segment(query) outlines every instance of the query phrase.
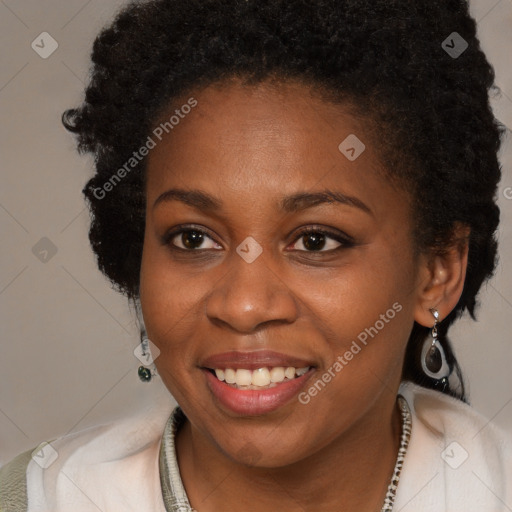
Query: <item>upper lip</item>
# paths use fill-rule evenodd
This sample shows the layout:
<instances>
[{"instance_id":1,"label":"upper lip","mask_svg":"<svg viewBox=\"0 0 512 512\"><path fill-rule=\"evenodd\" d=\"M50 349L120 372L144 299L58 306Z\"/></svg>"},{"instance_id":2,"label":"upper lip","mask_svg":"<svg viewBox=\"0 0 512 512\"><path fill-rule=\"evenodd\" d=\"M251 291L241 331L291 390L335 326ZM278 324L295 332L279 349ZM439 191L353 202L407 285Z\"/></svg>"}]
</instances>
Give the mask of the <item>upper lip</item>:
<instances>
[{"instance_id":1,"label":"upper lip","mask_svg":"<svg viewBox=\"0 0 512 512\"><path fill-rule=\"evenodd\" d=\"M200 366L211 369L221 369L226 368L237 369L241 368L246 369L253 370L264 367L290 367L301 368L314 366L312 362L298 357L267 350L260 350L256 351L233 351L215 354L206 358L201 362Z\"/></svg>"}]
</instances>

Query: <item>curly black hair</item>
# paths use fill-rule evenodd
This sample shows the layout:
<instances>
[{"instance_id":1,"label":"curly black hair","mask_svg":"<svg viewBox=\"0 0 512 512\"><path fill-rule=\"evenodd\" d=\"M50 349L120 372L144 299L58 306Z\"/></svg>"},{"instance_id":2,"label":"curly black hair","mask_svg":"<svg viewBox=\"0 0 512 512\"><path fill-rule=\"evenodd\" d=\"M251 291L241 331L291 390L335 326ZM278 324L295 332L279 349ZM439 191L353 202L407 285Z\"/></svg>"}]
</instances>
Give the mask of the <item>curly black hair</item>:
<instances>
[{"instance_id":1,"label":"curly black hair","mask_svg":"<svg viewBox=\"0 0 512 512\"><path fill-rule=\"evenodd\" d=\"M439 325L439 336L456 379L444 384L440 390L467 402L460 369L447 336L448 327L467 309L474 320L478 292L483 282L493 274L497 260L496 230L500 219L495 195L501 172L497 157L504 128L493 116L488 93L495 90L494 71L481 50L474 23L465 0L205 0L152 0L130 3L119 12L115 20L97 36L93 48L91 77L82 106L63 113L64 127L77 135L79 151L94 154L96 172L83 189L91 211L90 241L101 271L110 279L114 287L132 300L137 299L144 230L145 192L145 158L141 158L123 178L112 183L112 178L144 143L162 114L178 99L199 88L237 78L250 85L270 79L308 84L327 95L331 101L353 105L359 114L375 127L373 141L391 178L398 180L410 193L414 201L416 250L441 252L453 243L455 225L470 227L468 268L462 296L453 311ZM429 329L415 323L408 343L402 377L432 389L440 385L421 371L420 351ZM448 50L452 48L465 50L459 56ZM109 182L108 194L98 193Z\"/></svg>"}]
</instances>

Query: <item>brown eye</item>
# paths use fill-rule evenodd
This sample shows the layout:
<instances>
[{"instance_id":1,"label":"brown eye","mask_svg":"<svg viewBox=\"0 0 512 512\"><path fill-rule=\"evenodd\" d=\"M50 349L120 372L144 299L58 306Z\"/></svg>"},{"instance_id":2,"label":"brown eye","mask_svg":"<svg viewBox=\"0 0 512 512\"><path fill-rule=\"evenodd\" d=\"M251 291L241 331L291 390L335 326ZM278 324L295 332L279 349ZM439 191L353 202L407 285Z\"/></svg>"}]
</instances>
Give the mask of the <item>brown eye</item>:
<instances>
[{"instance_id":1,"label":"brown eye","mask_svg":"<svg viewBox=\"0 0 512 512\"><path fill-rule=\"evenodd\" d=\"M182 229L171 233L165 237L165 243L171 245L171 247L180 249L194 251L192 250L215 249L222 249L222 247L215 242L208 234L201 230L195 229Z\"/></svg>"},{"instance_id":2,"label":"brown eye","mask_svg":"<svg viewBox=\"0 0 512 512\"><path fill-rule=\"evenodd\" d=\"M293 245L295 250L310 252L326 252L338 249L340 247L352 245L350 241L345 239L339 235L336 235L316 229L310 229L299 233L299 237Z\"/></svg>"},{"instance_id":3,"label":"brown eye","mask_svg":"<svg viewBox=\"0 0 512 512\"><path fill-rule=\"evenodd\" d=\"M188 249L195 249L199 247L203 243L204 239L204 234L197 231L186 231L181 233L181 238L180 240L183 246Z\"/></svg>"},{"instance_id":4,"label":"brown eye","mask_svg":"<svg viewBox=\"0 0 512 512\"><path fill-rule=\"evenodd\" d=\"M318 233L307 234L302 236L302 243L304 247L308 250L315 251L321 250L325 247L326 243L326 239L325 235Z\"/></svg>"}]
</instances>

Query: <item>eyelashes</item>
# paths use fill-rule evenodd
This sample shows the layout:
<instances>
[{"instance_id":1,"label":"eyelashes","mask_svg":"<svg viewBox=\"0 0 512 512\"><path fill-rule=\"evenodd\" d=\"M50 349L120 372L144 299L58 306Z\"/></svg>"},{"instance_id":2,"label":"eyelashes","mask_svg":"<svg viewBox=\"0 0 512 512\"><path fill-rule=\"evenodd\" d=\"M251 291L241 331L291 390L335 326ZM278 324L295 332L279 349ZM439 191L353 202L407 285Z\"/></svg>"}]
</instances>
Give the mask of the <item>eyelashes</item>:
<instances>
[{"instance_id":1,"label":"eyelashes","mask_svg":"<svg viewBox=\"0 0 512 512\"><path fill-rule=\"evenodd\" d=\"M300 240L305 248L306 247L304 240L309 238L313 240L313 246L319 242L322 247L320 250L303 250L300 252L312 252L316 253L321 252L327 252L331 253L341 248L353 247L355 244L353 239L346 234L334 233L323 228L311 227L306 227L299 231L296 235L294 242L295 243ZM332 240L339 244L338 247L324 250L324 242L328 239Z\"/></svg>"},{"instance_id":2,"label":"eyelashes","mask_svg":"<svg viewBox=\"0 0 512 512\"><path fill-rule=\"evenodd\" d=\"M199 227L188 225L190 226L178 226L167 233L162 240L163 244L168 246L173 250L180 250L186 252L193 252L208 249L212 249L212 247L208 248L200 247L185 247L183 241L183 234L193 235L185 242L189 245L193 245L195 243L201 243L205 240L208 240L218 247L217 251L223 248L217 244L209 234L209 232ZM184 247L180 247L173 243L173 241L178 235L182 235L181 243Z\"/></svg>"},{"instance_id":3,"label":"eyelashes","mask_svg":"<svg viewBox=\"0 0 512 512\"><path fill-rule=\"evenodd\" d=\"M330 254L341 249L353 247L355 245L353 238L342 232L334 232L321 227L309 226L299 230L294 236L292 245L301 244L304 249L291 249L298 252L307 253L326 253ZM180 225L168 231L162 238L162 244L168 246L170 250L183 253L195 253L207 251L222 250L222 246L216 242L214 238L210 232L201 227L194 225ZM209 247L204 247L205 242ZM177 240L181 246L177 245Z\"/></svg>"}]
</instances>

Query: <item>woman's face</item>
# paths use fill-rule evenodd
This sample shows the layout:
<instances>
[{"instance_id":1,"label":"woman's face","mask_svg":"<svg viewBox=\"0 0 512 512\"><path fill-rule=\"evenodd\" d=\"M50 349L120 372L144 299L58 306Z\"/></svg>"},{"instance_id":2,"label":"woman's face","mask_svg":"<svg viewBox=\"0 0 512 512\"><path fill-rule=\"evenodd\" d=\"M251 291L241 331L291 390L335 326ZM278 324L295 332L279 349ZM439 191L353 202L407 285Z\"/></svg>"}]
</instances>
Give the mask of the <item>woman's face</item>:
<instances>
[{"instance_id":1,"label":"woman's face","mask_svg":"<svg viewBox=\"0 0 512 512\"><path fill-rule=\"evenodd\" d=\"M341 108L314 97L304 85L288 84L277 88L266 83L246 88L235 82L223 87L209 87L192 96L197 104L189 109L175 105L165 120L175 113L181 119L151 135L156 144L147 158L147 214L141 274L141 300L148 337L161 351L155 362L162 380L181 406L194 429L226 455L240 461L270 467L288 464L316 453L363 424L389 418L399 382L406 343L413 324L420 275L412 246L410 205L404 192L393 187L380 171L382 165L370 141L368 127ZM265 384L269 378L280 381L286 367L309 368L303 376L252 389L238 389L213 375L216 368L224 371L224 379ZM336 194L337 200L326 201L327 194Z\"/></svg>"}]
</instances>

